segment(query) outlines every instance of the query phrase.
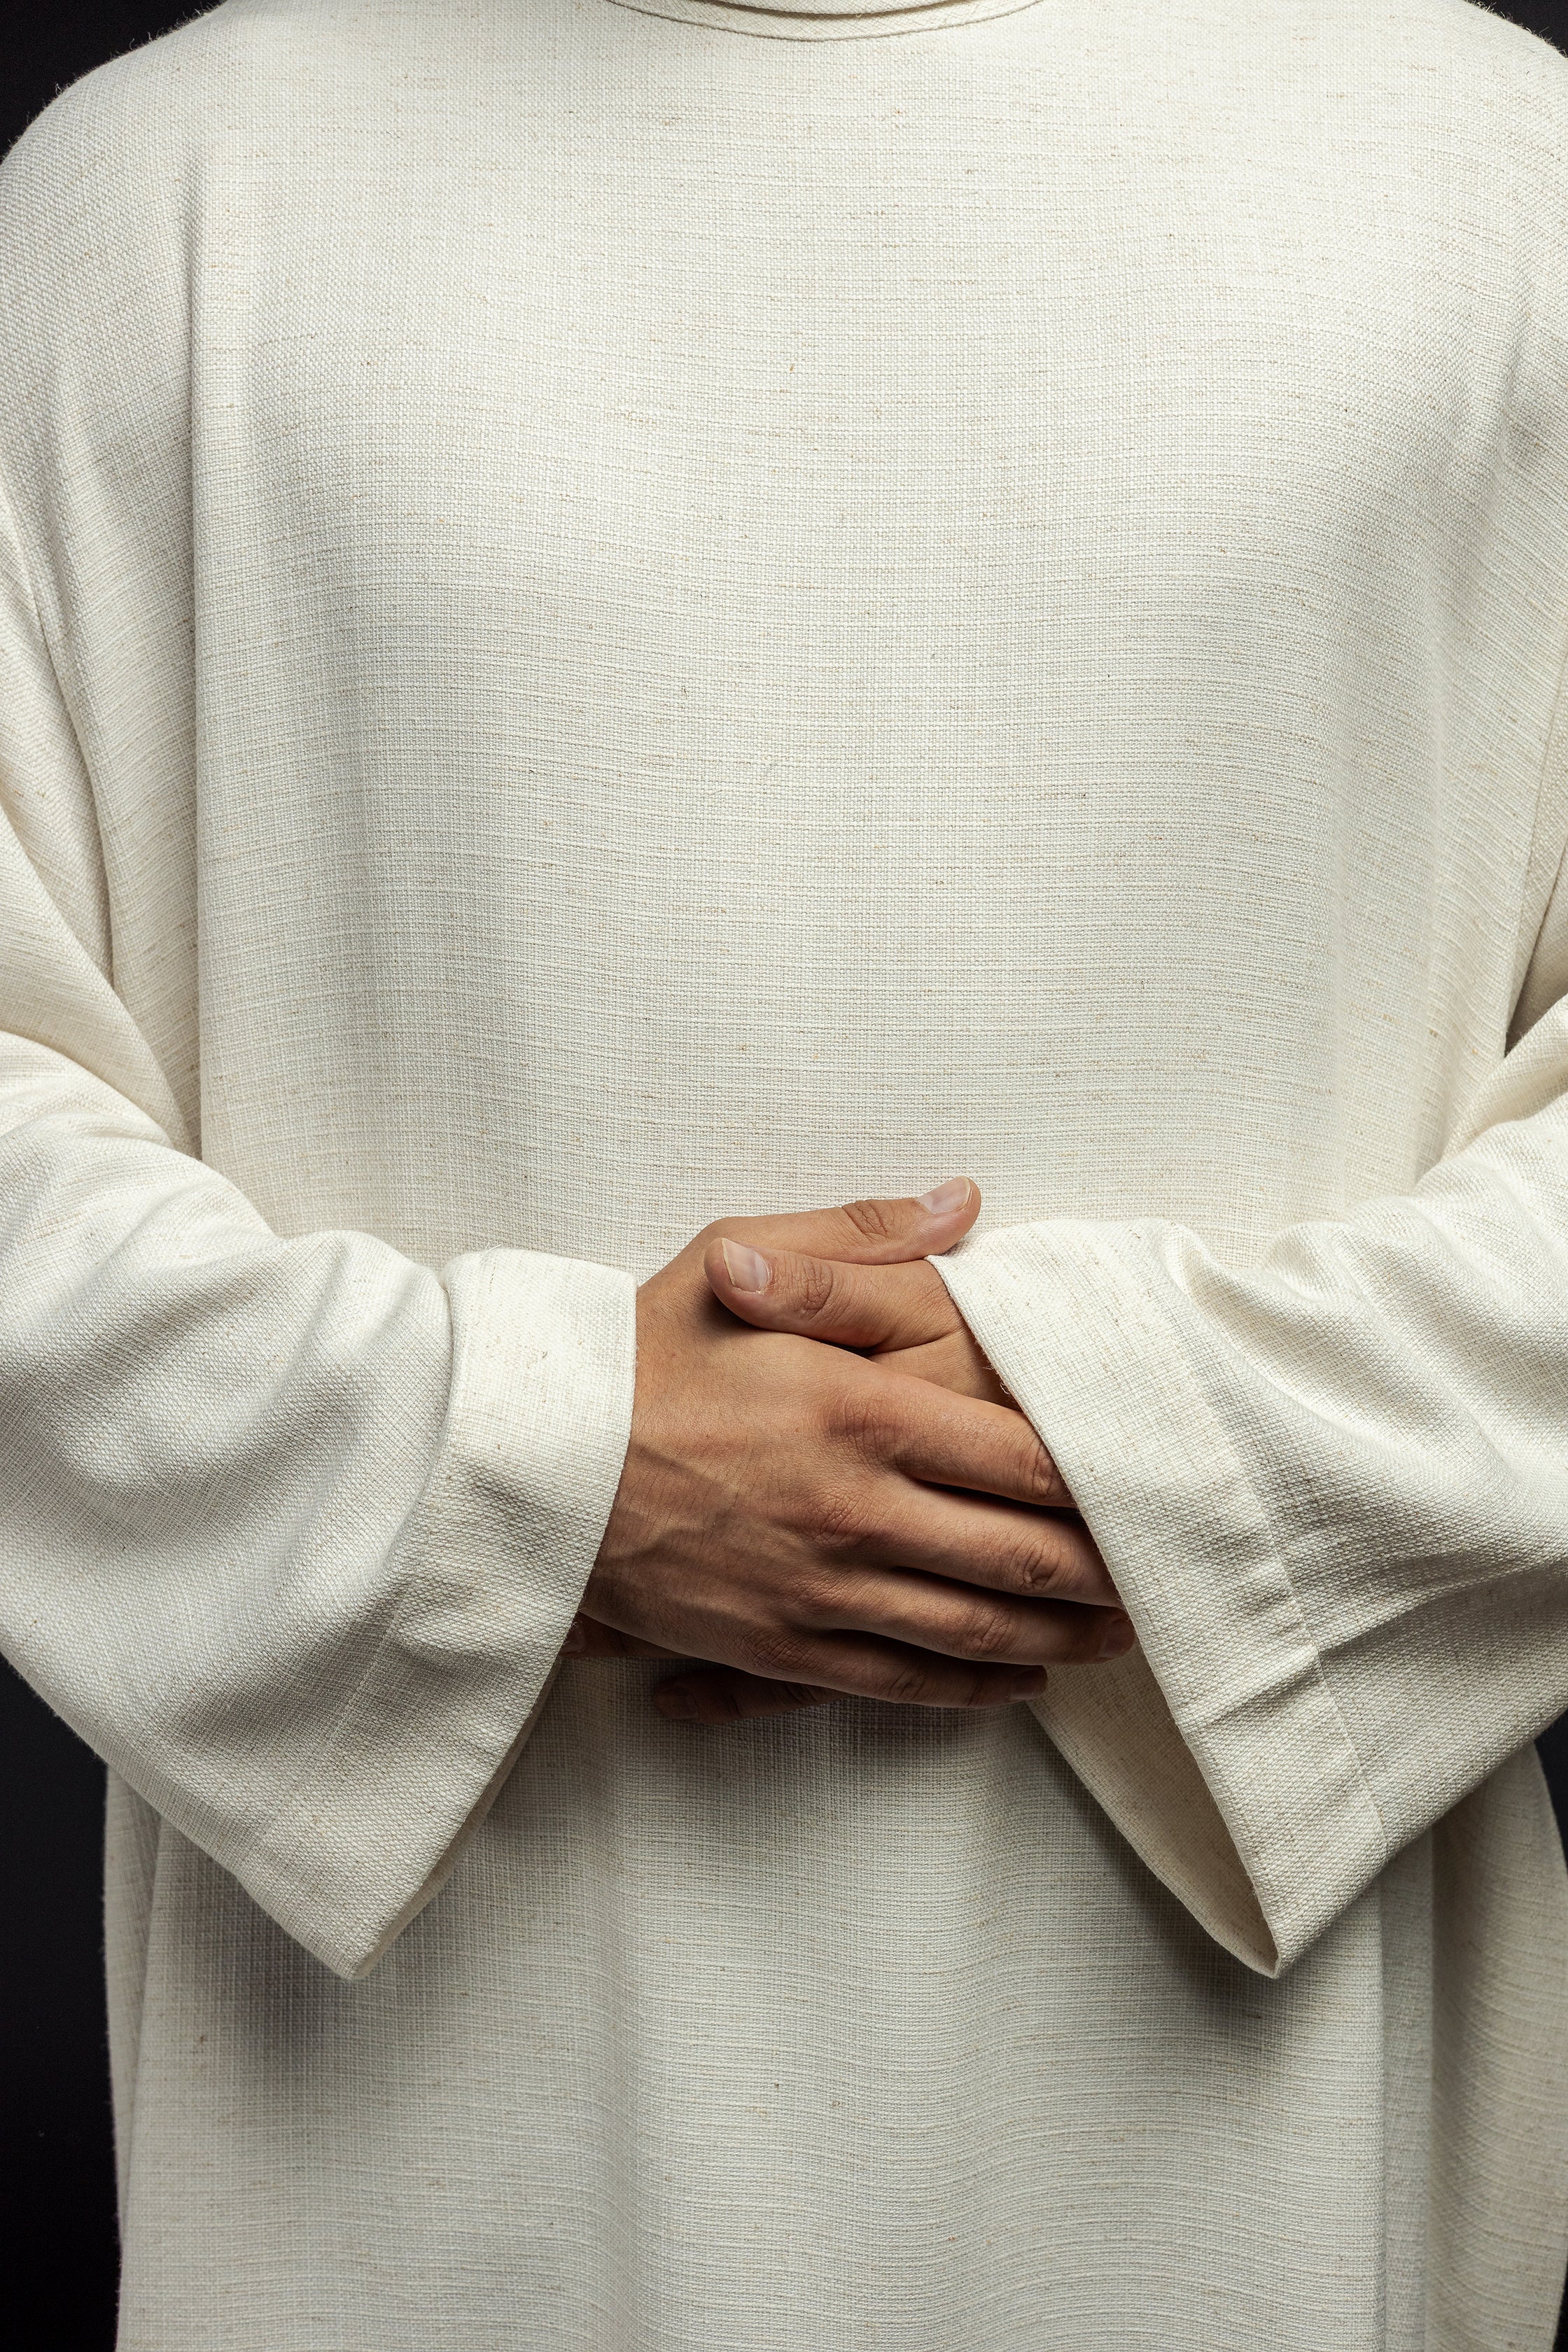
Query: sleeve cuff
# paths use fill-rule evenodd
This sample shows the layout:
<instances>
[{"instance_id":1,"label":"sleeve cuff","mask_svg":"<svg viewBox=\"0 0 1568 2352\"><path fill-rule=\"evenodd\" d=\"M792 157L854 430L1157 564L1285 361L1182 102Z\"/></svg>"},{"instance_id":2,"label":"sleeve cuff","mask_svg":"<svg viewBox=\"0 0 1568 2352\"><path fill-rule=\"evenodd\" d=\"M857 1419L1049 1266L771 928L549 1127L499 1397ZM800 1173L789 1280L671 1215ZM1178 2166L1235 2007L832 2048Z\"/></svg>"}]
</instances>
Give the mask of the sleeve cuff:
<instances>
[{"instance_id":1,"label":"sleeve cuff","mask_svg":"<svg viewBox=\"0 0 1568 2352\"><path fill-rule=\"evenodd\" d=\"M618 1269L498 1248L459 1258L443 1275L452 1313L453 1357L449 1409L439 1457L404 1539L396 1600L363 1677L247 1857L229 1865L268 1914L341 1977L363 1977L440 1886L495 1798L542 1707L612 1507L629 1435L635 1372L635 1284Z\"/></svg>"},{"instance_id":2,"label":"sleeve cuff","mask_svg":"<svg viewBox=\"0 0 1568 2352\"><path fill-rule=\"evenodd\" d=\"M1050 1736L1137 1853L1221 1944L1259 1973L1279 1975L1377 1874L1389 1857L1390 1841L1259 1496L1156 1291L1165 1227L1055 1221L981 1235L936 1265L981 1347L1058 1463L1140 1633L1141 1650L1109 1666L1055 1670L1036 1711Z\"/></svg>"}]
</instances>

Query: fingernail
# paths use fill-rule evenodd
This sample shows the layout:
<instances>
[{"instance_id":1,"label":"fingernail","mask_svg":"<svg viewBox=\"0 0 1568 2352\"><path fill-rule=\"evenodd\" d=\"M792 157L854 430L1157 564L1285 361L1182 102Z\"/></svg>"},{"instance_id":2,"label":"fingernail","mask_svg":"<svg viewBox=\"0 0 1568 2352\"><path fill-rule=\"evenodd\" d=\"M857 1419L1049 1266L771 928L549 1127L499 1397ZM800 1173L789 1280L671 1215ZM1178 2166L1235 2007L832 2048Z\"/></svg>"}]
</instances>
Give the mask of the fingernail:
<instances>
[{"instance_id":1,"label":"fingernail","mask_svg":"<svg viewBox=\"0 0 1568 2352\"><path fill-rule=\"evenodd\" d=\"M670 1682L659 1685L654 1695L655 1704L658 1711L670 1719L685 1721L696 1719L697 1708L695 1697L689 1685L677 1682Z\"/></svg>"},{"instance_id":2,"label":"fingernail","mask_svg":"<svg viewBox=\"0 0 1568 2352\"><path fill-rule=\"evenodd\" d=\"M968 1179L956 1179L948 1181L918 1197L918 1204L929 1213L940 1216L959 1211L967 1204L972 1188Z\"/></svg>"},{"instance_id":3,"label":"fingernail","mask_svg":"<svg viewBox=\"0 0 1568 2352\"><path fill-rule=\"evenodd\" d=\"M1109 1659L1124 1654L1134 1646L1137 1639L1136 1632L1130 1619L1124 1616L1112 1618L1102 1633L1099 1654L1101 1659Z\"/></svg>"},{"instance_id":4,"label":"fingernail","mask_svg":"<svg viewBox=\"0 0 1568 2352\"><path fill-rule=\"evenodd\" d=\"M723 1240L721 1244L727 1273L733 1287L741 1291L753 1293L761 1292L768 1286L772 1277L772 1267L768 1259L751 1246L736 1241Z\"/></svg>"},{"instance_id":5,"label":"fingernail","mask_svg":"<svg viewBox=\"0 0 1568 2352\"><path fill-rule=\"evenodd\" d=\"M586 1645L586 1638L580 1626L574 1624L568 1631L562 1644L563 1654L571 1655L582 1654Z\"/></svg>"}]
</instances>

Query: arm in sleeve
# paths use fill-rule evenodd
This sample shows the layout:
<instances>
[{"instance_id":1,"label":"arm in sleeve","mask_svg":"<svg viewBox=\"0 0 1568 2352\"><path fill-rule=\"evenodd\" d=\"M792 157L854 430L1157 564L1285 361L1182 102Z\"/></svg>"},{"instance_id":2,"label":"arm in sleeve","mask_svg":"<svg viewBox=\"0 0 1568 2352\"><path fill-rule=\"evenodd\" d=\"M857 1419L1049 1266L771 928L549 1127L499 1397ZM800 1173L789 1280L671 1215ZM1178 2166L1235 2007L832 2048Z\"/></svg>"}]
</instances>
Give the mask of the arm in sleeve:
<instances>
[{"instance_id":1,"label":"arm in sleeve","mask_svg":"<svg viewBox=\"0 0 1568 2352\"><path fill-rule=\"evenodd\" d=\"M14 549L0 540L0 1640L16 1666L125 1780L239 1881L288 1931L341 1975L362 1975L438 1885L508 1769L537 1710L596 1550L625 1456L633 1383L633 1283L624 1272L499 1247L463 1256L436 1274L361 1232L279 1237L237 1189L186 1151L169 1087L107 977L90 789Z\"/></svg>"},{"instance_id":2,"label":"arm in sleeve","mask_svg":"<svg viewBox=\"0 0 1568 2352\"><path fill-rule=\"evenodd\" d=\"M1058 1673L1036 1712L1135 1849L1223 1944L1265 1974L1282 1969L1410 1843L1568 1706L1568 881L1560 878L1514 1027L1531 1024L1478 1092L1463 1132L1415 1191L1281 1232L1254 1267L1227 1270L1190 1231L1164 1222L1045 1221L976 1236L940 1265L958 1307L1073 1487L1140 1632L1141 1652L1092 1673Z\"/></svg>"}]
</instances>

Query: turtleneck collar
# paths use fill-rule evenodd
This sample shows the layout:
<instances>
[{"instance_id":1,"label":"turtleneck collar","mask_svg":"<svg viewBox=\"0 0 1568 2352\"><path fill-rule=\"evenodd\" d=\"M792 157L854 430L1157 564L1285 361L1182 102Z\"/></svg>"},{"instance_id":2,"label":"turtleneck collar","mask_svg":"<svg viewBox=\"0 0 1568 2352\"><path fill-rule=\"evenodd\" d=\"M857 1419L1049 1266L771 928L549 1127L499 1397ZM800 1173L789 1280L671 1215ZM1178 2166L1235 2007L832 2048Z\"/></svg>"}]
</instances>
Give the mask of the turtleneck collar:
<instances>
[{"instance_id":1,"label":"turtleneck collar","mask_svg":"<svg viewBox=\"0 0 1568 2352\"><path fill-rule=\"evenodd\" d=\"M616 5L681 21L763 37L804 39L865 37L903 33L933 32L1012 13L1037 5L1039 0L924 0L921 5L906 0L766 0L766 5L752 5L752 0L616 0Z\"/></svg>"}]
</instances>

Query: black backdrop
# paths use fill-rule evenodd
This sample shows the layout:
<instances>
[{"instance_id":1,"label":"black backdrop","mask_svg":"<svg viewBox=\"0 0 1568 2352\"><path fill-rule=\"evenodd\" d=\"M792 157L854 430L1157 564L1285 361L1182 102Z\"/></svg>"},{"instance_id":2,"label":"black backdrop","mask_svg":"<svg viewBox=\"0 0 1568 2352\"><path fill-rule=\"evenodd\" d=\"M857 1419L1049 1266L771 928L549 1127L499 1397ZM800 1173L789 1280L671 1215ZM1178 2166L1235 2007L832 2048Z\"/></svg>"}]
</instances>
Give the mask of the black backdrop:
<instances>
[{"instance_id":1,"label":"black backdrop","mask_svg":"<svg viewBox=\"0 0 1568 2352\"><path fill-rule=\"evenodd\" d=\"M0 2340L14 2352L112 2352L117 2267L112 2157L101 1977L100 1846L103 1771L93 1755L0 1662L0 1886L8 1891L0 1929ZM203 11L151 0L0 0L0 152L61 87L98 64ZM1497 10L1568 50L1568 0L1513 0ZM1561 1822L1568 1833L1568 1717L1541 1741Z\"/></svg>"}]
</instances>

